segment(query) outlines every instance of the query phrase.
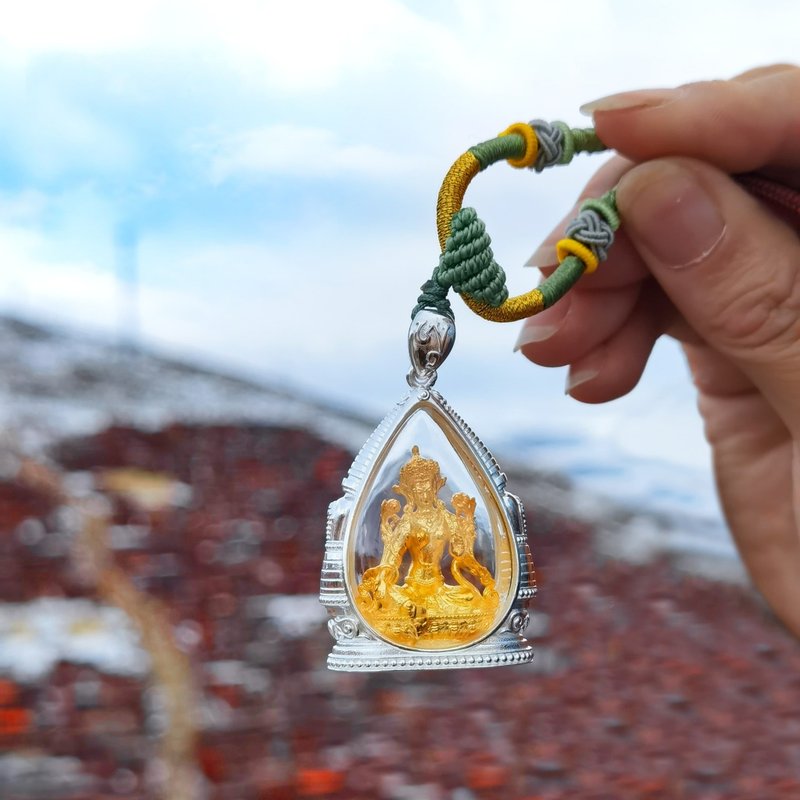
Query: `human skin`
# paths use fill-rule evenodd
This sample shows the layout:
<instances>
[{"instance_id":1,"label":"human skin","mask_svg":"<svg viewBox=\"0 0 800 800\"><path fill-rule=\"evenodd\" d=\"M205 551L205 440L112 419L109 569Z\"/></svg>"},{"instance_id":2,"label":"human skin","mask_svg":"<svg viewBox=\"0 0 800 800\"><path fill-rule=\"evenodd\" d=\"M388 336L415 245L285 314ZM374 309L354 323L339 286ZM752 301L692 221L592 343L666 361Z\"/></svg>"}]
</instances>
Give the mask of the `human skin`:
<instances>
[{"instance_id":1,"label":"human skin","mask_svg":"<svg viewBox=\"0 0 800 800\"><path fill-rule=\"evenodd\" d=\"M607 260L594 275L584 277L562 301L525 322L516 345L529 360L547 366L569 365L567 392L580 402L601 403L620 397L635 388L658 336L670 335L681 341L698 394L698 405L712 450L715 477L725 516L750 577L776 614L796 636L800 636L800 246L797 231L740 187L730 175L753 171L800 190L800 67L778 65L749 71L729 81L702 82L672 89L622 93L586 105L601 140L619 153L595 174L581 197L596 197L618 184L617 201L623 224ZM530 263L555 265L555 243L563 234L562 223L534 254Z\"/></svg>"}]
</instances>

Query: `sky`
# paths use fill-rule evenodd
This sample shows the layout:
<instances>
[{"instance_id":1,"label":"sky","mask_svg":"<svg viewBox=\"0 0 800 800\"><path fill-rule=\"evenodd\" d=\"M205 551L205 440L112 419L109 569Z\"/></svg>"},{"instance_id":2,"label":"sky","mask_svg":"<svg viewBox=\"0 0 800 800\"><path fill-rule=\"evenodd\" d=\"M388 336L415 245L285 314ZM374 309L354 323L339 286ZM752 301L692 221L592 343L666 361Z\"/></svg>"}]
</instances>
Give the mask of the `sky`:
<instances>
[{"instance_id":1,"label":"sky","mask_svg":"<svg viewBox=\"0 0 800 800\"><path fill-rule=\"evenodd\" d=\"M438 259L433 210L440 180L457 155L516 121L539 117L586 125L576 109L584 102L611 92L730 76L754 66L793 59L800 22L800 6L791 2L572 2L308 2L47 2L5 3L0 55L0 310L122 338L313 393L379 416L404 393L408 318L419 289ZM534 367L512 351L517 329L476 319L456 298L458 340L437 385L486 441L532 430L578 430L636 455L699 466L708 460L682 356L671 343L659 344L640 386L629 397L601 407L585 407L563 395L564 371ZM604 157L585 157L543 175L497 166L476 178L467 198L485 220L513 295L536 285L537 271L522 266Z\"/></svg>"}]
</instances>

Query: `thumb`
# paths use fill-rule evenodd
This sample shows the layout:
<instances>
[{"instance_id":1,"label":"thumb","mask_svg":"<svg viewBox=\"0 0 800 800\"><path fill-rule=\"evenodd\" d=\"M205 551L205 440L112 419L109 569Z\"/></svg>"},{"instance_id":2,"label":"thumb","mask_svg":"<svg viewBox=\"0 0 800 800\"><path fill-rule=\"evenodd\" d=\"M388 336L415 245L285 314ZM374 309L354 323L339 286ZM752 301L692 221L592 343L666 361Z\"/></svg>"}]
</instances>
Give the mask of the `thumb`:
<instances>
[{"instance_id":1,"label":"thumb","mask_svg":"<svg viewBox=\"0 0 800 800\"><path fill-rule=\"evenodd\" d=\"M625 230L659 284L692 328L714 348L734 362L762 392L793 433L800 433L800 244L797 235L739 187L727 174L705 163L691 159L671 158L650 161L633 168L620 181L617 198Z\"/></svg>"}]
</instances>

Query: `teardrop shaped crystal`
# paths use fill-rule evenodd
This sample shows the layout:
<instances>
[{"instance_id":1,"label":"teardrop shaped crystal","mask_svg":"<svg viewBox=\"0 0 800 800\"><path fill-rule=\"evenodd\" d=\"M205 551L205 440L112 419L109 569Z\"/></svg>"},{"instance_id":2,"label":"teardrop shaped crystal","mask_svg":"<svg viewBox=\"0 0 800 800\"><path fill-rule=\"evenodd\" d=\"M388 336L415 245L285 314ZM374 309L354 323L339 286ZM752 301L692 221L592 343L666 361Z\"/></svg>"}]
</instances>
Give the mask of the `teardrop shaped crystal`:
<instances>
[{"instance_id":1,"label":"teardrop shaped crystal","mask_svg":"<svg viewBox=\"0 0 800 800\"><path fill-rule=\"evenodd\" d=\"M410 404L373 460L362 484L345 536L345 583L353 609L361 621L375 636L398 647L434 651L465 647L484 639L500 625L515 598L519 572L519 560L513 534L503 502L481 456L450 415L425 391L417 401Z\"/></svg>"}]
</instances>

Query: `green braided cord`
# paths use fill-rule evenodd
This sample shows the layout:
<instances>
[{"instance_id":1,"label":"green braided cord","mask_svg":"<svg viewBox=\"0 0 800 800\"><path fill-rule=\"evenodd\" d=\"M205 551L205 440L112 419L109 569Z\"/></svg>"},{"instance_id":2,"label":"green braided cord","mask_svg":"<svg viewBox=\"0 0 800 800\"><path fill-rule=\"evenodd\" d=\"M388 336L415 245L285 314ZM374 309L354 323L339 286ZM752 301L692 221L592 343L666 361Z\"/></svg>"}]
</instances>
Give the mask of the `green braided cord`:
<instances>
[{"instance_id":1,"label":"green braided cord","mask_svg":"<svg viewBox=\"0 0 800 800\"><path fill-rule=\"evenodd\" d=\"M554 122L553 126L560 129L564 135L563 144L563 151L557 163L561 165L569 164L575 155L582 152L604 152L608 147L598 138L594 128L572 128L563 122Z\"/></svg>"},{"instance_id":2,"label":"green braided cord","mask_svg":"<svg viewBox=\"0 0 800 800\"><path fill-rule=\"evenodd\" d=\"M491 247L491 240L482 221L473 208L465 207L454 213L451 224L452 233L447 241L434 277L439 284L445 287L452 287L458 292L495 307L501 305L508 297L504 271L495 260Z\"/></svg>"},{"instance_id":3,"label":"green braided cord","mask_svg":"<svg viewBox=\"0 0 800 800\"><path fill-rule=\"evenodd\" d=\"M478 160L482 171L492 164L502 160L521 158L525 152L526 146L525 139L519 133L513 133L490 139L468 149ZM570 128L565 122L554 122L553 126L559 128L563 134L563 150L557 163L563 165L569 164L576 154L600 152L607 150L607 146L600 140L593 128Z\"/></svg>"},{"instance_id":4,"label":"green braided cord","mask_svg":"<svg viewBox=\"0 0 800 800\"><path fill-rule=\"evenodd\" d=\"M575 256L569 255L538 287L543 296L543 307L547 308L551 306L565 295L583 274L585 266L581 260ZM411 314L412 320L418 311L425 309L435 310L454 320L452 308L446 297L449 286L442 286L439 282L441 273L438 267L434 272L433 277L423 284L422 292ZM503 300L488 303L494 307L501 304ZM454 286L457 291L461 291Z\"/></svg>"},{"instance_id":5,"label":"green braided cord","mask_svg":"<svg viewBox=\"0 0 800 800\"><path fill-rule=\"evenodd\" d=\"M608 224L615 231L619 228L621 222L616 203L616 189L615 187L599 198L590 198L584 201L581 207L581 211L587 209L596 211Z\"/></svg>"},{"instance_id":6,"label":"green braided cord","mask_svg":"<svg viewBox=\"0 0 800 800\"><path fill-rule=\"evenodd\" d=\"M433 276L423 287L423 292L411 316L422 308L440 308L441 301L447 303L446 310L441 311L453 319L452 310L446 299L447 290L451 286L458 292L494 307L501 305L508 296L504 272L493 256L490 237L483 222L472 207L465 207L454 214L451 225L452 231ZM584 262L574 255L569 255L561 263L538 287L542 294L545 309L554 304L576 283L586 269ZM581 214L586 210L595 211L614 231L619 228L620 220L616 204L616 190L612 189L599 198L589 198L581 205ZM602 261L604 256L595 251Z\"/></svg>"},{"instance_id":7,"label":"green braided cord","mask_svg":"<svg viewBox=\"0 0 800 800\"><path fill-rule=\"evenodd\" d=\"M545 308L549 307L559 300L577 281L585 271L586 267L582 260L573 255L568 255L551 275L546 278L538 287L542 293ZM621 223L616 204L616 189L612 189L599 198L589 198L582 203L578 219L586 211L595 211L608 225L612 231L616 231ZM587 243L599 260L604 260L605 252Z\"/></svg>"},{"instance_id":8,"label":"green braided cord","mask_svg":"<svg viewBox=\"0 0 800 800\"><path fill-rule=\"evenodd\" d=\"M433 277L426 281L421 288L421 293L411 314L412 320L418 312L424 309L433 310L453 320L454 320L454 313L451 305L447 297L448 287L440 284L436 278L437 270L434 270Z\"/></svg>"},{"instance_id":9,"label":"green braided cord","mask_svg":"<svg viewBox=\"0 0 800 800\"><path fill-rule=\"evenodd\" d=\"M504 136L500 136L473 146L469 150L479 162L481 171L497 161L520 158L526 151L526 142L522 135L516 133Z\"/></svg>"},{"instance_id":10,"label":"green braided cord","mask_svg":"<svg viewBox=\"0 0 800 800\"><path fill-rule=\"evenodd\" d=\"M466 207L453 214L450 235L431 278L423 286L412 316L422 309L433 309L453 319L454 315L446 294L451 287L459 293L496 308L504 303L509 294L503 270L494 258L490 238L475 209ZM576 256L569 254L539 286L545 308L554 304L573 286L585 271L586 265ZM481 171L497 161L522 158L527 145L522 134L510 133L478 144L468 149L478 161ZM562 122L554 122L549 129L558 128L563 134L562 151L557 160L548 163L568 164L577 153L601 152L607 149L593 128L573 129ZM612 189L600 198L589 198L583 202L580 213L572 225L587 211L595 212L614 232L620 227L620 219L616 204L616 190ZM613 237L612 233L601 248L594 239L583 241L601 261L606 257L605 248ZM576 232L577 241L582 239Z\"/></svg>"},{"instance_id":11,"label":"green braided cord","mask_svg":"<svg viewBox=\"0 0 800 800\"><path fill-rule=\"evenodd\" d=\"M542 281L538 288L543 296L544 308L548 308L560 299L574 285L584 272L586 265L577 257L569 254L561 263L552 274Z\"/></svg>"}]
</instances>

